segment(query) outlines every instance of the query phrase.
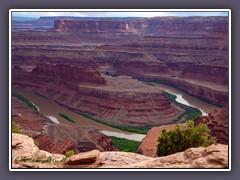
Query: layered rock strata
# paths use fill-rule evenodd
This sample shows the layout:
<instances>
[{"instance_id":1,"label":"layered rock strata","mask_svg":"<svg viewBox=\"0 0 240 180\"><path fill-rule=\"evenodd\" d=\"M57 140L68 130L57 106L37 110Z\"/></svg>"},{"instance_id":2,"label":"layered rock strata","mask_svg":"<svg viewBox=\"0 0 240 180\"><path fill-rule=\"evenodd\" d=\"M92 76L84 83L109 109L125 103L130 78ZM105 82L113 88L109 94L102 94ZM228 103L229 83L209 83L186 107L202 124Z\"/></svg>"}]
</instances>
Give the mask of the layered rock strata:
<instances>
[{"instance_id":1,"label":"layered rock strata","mask_svg":"<svg viewBox=\"0 0 240 180\"><path fill-rule=\"evenodd\" d=\"M99 75L94 70L92 74L83 77L85 70L84 70L78 74L83 76L76 81L72 78L74 71L66 71L65 76L60 76L61 71L56 68L62 67L59 65L51 65L51 73L47 70L43 71L38 71L39 67L38 65L32 72L25 72L16 68L14 69L13 80L13 85L22 87L35 92L38 92L52 98L59 103L68 107L76 111L82 112L99 119L114 124L121 125L140 126L162 124L170 123L178 117L184 111L170 103L160 90L155 87L150 87L146 84L125 76L119 77L113 77L106 75L102 76L98 75L96 79L96 74ZM104 82L101 84L97 83L99 82ZM80 80L86 78L86 80ZM98 77L101 80L97 80ZM56 72L53 76L52 74Z\"/></svg>"},{"instance_id":2,"label":"layered rock strata","mask_svg":"<svg viewBox=\"0 0 240 180\"><path fill-rule=\"evenodd\" d=\"M97 21L83 20L64 19L60 20L54 20L54 27L49 31L62 32L113 32L136 33L151 33L170 32L174 31L186 33L187 32L227 32L228 30L227 22L227 18L223 17L189 17L185 18L169 17L163 17L159 18L151 18L150 19L144 18L135 19L127 21L118 21L110 19L101 19Z\"/></svg>"},{"instance_id":3,"label":"layered rock strata","mask_svg":"<svg viewBox=\"0 0 240 180\"><path fill-rule=\"evenodd\" d=\"M228 107L212 111L206 116L199 117L196 119L195 120L195 124L203 123L207 125L210 130L210 134L215 137L217 138L217 142L223 144L228 144L229 142L229 116Z\"/></svg>"},{"instance_id":4,"label":"layered rock strata","mask_svg":"<svg viewBox=\"0 0 240 180\"><path fill-rule=\"evenodd\" d=\"M13 47L12 52L13 64L23 66L27 69L35 66L40 62L53 62L57 64L62 64L66 62L83 67L92 67L102 72L117 76L120 75L128 75L138 79L155 80L163 80L167 83L212 103L219 105L228 106L228 64L229 60L228 39L228 17L190 17L186 18L170 17L162 17L160 18L140 18L121 21L116 19L80 20L73 19L55 20L55 26L48 32L13 32Z\"/></svg>"}]
</instances>

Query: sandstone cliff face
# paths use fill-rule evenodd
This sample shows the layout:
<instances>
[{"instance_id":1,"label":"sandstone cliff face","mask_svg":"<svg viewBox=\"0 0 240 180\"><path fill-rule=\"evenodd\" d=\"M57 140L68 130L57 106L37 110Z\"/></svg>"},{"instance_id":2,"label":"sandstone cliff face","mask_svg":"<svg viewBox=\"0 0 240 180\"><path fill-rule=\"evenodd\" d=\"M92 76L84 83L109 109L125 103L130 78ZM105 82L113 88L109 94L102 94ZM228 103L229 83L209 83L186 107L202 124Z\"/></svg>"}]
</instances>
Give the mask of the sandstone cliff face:
<instances>
[{"instance_id":1,"label":"sandstone cliff face","mask_svg":"<svg viewBox=\"0 0 240 180\"><path fill-rule=\"evenodd\" d=\"M53 82L65 84L68 87L73 89L77 89L79 84L88 84L103 85L107 84L107 81L101 76L99 72L91 68L82 68L69 65L61 64L56 65L52 64L38 64L36 68L35 67L31 73L27 73L22 70L18 67L14 67L13 71L18 75L14 77L13 81L21 81L21 79L30 79L34 82Z\"/></svg>"},{"instance_id":2,"label":"sandstone cliff face","mask_svg":"<svg viewBox=\"0 0 240 180\"><path fill-rule=\"evenodd\" d=\"M181 78L195 79L198 80L210 82L217 84L224 85L228 85L228 68L226 67L219 66L206 64L204 65L192 65L185 69L184 70L181 75ZM207 78L203 78L204 75Z\"/></svg>"},{"instance_id":3,"label":"sandstone cliff face","mask_svg":"<svg viewBox=\"0 0 240 180\"><path fill-rule=\"evenodd\" d=\"M74 32L78 31L85 32L117 32L146 33L150 33L169 32L176 31L185 33L190 31L203 32L207 31L208 32L227 32L228 30L227 22L227 18L223 17L191 17L187 18L165 17L159 18L149 18L151 19L143 18L126 21L106 20L106 19L95 21L86 21L82 20L82 21L70 19L56 20L55 19L54 26L50 31L65 32Z\"/></svg>"},{"instance_id":4,"label":"sandstone cliff face","mask_svg":"<svg viewBox=\"0 0 240 180\"><path fill-rule=\"evenodd\" d=\"M137 77L142 80L151 81L160 81L165 84L175 87L184 91L194 96L199 98L217 105L226 106L228 106L228 90L227 86L217 85L219 84L207 83L203 82L205 81L200 81L189 79L184 79L173 77L166 76L162 75L156 75L152 74L146 75L148 74L142 75L137 73L131 73L131 76L136 77ZM206 78L207 80L207 76L203 76Z\"/></svg>"},{"instance_id":5,"label":"sandstone cliff face","mask_svg":"<svg viewBox=\"0 0 240 180\"><path fill-rule=\"evenodd\" d=\"M206 124L211 131L210 133L211 135L216 137L218 143L227 144L229 143L229 138L228 140L229 132L229 126L228 128L229 120L229 116L228 107L223 108L218 110L215 110L209 113L208 116L203 116L196 119L195 120L195 124L203 123Z\"/></svg>"},{"instance_id":6,"label":"sandstone cliff face","mask_svg":"<svg viewBox=\"0 0 240 180\"><path fill-rule=\"evenodd\" d=\"M212 145L206 148L201 147L197 148L191 148L183 152L178 153L163 157L153 158L133 153L121 152L100 152L96 150L84 153L80 153L70 157L70 158L64 160L64 156L57 154L52 154L45 151L39 150L34 144L33 139L27 136L12 133L12 168L203 168L223 168L228 169L228 146L220 144ZM47 160L49 157L56 162L49 162L41 163L35 161L37 160ZM24 158L30 158L36 162L21 162L20 160Z\"/></svg>"}]
</instances>

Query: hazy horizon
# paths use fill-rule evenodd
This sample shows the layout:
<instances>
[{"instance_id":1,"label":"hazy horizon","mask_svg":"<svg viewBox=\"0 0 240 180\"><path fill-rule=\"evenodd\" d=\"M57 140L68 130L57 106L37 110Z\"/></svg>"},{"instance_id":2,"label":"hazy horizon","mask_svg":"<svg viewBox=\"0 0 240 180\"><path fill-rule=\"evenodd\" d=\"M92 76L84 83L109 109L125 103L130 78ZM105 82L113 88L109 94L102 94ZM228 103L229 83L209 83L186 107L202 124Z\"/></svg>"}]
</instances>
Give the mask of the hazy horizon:
<instances>
[{"instance_id":1,"label":"hazy horizon","mask_svg":"<svg viewBox=\"0 0 240 180\"><path fill-rule=\"evenodd\" d=\"M180 16L184 17L193 16L228 16L228 12L227 11L203 12L177 12L151 12L153 11L147 12L73 12L24 12L19 12L13 11L11 16L19 17L36 18L43 17L47 17L51 16L52 17L63 16L82 17L157 17L176 16Z\"/></svg>"}]
</instances>

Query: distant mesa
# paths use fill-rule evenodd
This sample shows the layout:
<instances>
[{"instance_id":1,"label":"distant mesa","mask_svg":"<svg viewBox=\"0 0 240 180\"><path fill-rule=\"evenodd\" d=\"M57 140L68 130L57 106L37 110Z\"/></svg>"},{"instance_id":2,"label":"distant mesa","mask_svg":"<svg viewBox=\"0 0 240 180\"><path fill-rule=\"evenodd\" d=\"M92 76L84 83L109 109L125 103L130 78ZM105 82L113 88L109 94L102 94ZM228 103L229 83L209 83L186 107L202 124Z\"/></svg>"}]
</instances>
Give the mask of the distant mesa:
<instances>
[{"instance_id":1,"label":"distant mesa","mask_svg":"<svg viewBox=\"0 0 240 180\"><path fill-rule=\"evenodd\" d=\"M63 32L103 32L126 33L156 33L171 32L173 31L185 33L190 31L191 32L195 31L196 32L209 32L228 33L228 27L227 23L228 19L225 17L189 17L185 18L175 17L156 17L154 18L142 18L125 21L121 21L113 19L102 19L94 21L90 20L65 19L59 19L54 21L54 27L48 31Z\"/></svg>"}]
</instances>

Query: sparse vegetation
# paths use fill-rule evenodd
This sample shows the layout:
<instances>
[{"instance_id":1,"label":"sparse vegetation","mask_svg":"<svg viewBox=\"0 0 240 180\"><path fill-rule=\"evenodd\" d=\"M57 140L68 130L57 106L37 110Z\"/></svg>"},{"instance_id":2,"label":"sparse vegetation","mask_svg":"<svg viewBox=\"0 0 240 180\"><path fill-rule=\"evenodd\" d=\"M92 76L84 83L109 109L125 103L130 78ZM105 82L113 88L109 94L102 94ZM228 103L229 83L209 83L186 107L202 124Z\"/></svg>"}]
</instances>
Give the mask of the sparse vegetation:
<instances>
[{"instance_id":1,"label":"sparse vegetation","mask_svg":"<svg viewBox=\"0 0 240 180\"><path fill-rule=\"evenodd\" d=\"M24 102L28 105L28 107L33 109L37 111L38 111L38 108L31 102L26 98L23 96L14 92L12 92L12 96L15 97Z\"/></svg>"},{"instance_id":2,"label":"sparse vegetation","mask_svg":"<svg viewBox=\"0 0 240 180\"><path fill-rule=\"evenodd\" d=\"M27 158L17 159L14 160L15 163L28 162L36 162L39 163L37 162L42 163L56 163L63 162L67 159L65 158L60 159L62 160L57 160L53 159L50 157L47 159L43 160L39 160L31 158Z\"/></svg>"},{"instance_id":3,"label":"sparse vegetation","mask_svg":"<svg viewBox=\"0 0 240 180\"><path fill-rule=\"evenodd\" d=\"M34 143L38 148L39 144L38 142L34 140Z\"/></svg>"},{"instance_id":4,"label":"sparse vegetation","mask_svg":"<svg viewBox=\"0 0 240 180\"><path fill-rule=\"evenodd\" d=\"M47 96L43 95L39 93L34 93L37 95L46 99L47 99Z\"/></svg>"},{"instance_id":5,"label":"sparse vegetation","mask_svg":"<svg viewBox=\"0 0 240 180\"><path fill-rule=\"evenodd\" d=\"M14 133L23 134L21 130L20 129L19 125L14 121L12 121L12 125L11 130L12 128L12 133Z\"/></svg>"},{"instance_id":6,"label":"sparse vegetation","mask_svg":"<svg viewBox=\"0 0 240 180\"><path fill-rule=\"evenodd\" d=\"M151 127L149 126L128 126L114 125L110 123L106 122L103 121L90 116L81 112L77 112L77 114L81 114L80 115L95 121L106 125L111 127L119 129L125 131L129 132L133 132L141 134L146 134Z\"/></svg>"},{"instance_id":7,"label":"sparse vegetation","mask_svg":"<svg viewBox=\"0 0 240 180\"><path fill-rule=\"evenodd\" d=\"M163 130L158 138L157 153L158 156L164 156L179 152L184 151L189 148L194 147L199 147L201 146L206 147L216 142L216 138L209 135L210 130L208 128L205 124L199 124L196 126L194 126L194 121L190 120L187 127L185 127L177 125L177 128L173 130L167 131L165 129Z\"/></svg>"},{"instance_id":8,"label":"sparse vegetation","mask_svg":"<svg viewBox=\"0 0 240 180\"><path fill-rule=\"evenodd\" d=\"M74 155L74 151L72 150L68 150L70 151L66 151L65 156L68 157L73 156Z\"/></svg>"},{"instance_id":9,"label":"sparse vegetation","mask_svg":"<svg viewBox=\"0 0 240 180\"><path fill-rule=\"evenodd\" d=\"M70 122L75 123L76 123L74 120L64 114L59 113L59 115Z\"/></svg>"},{"instance_id":10,"label":"sparse vegetation","mask_svg":"<svg viewBox=\"0 0 240 180\"><path fill-rule=\"evenodd\" d=\"M193 120L199 116L202 115L201 111L199 109L189 106L182 104L176 101L176 96L170 93L166 92L164 92L164 94L168 99L168 100L172 102L178 106L185 110L186 111L182 114L174 121L175 123L184 119L188 119Z\"/></svg>"},{"instance_id":11,"label":"sparse vegetation","mask_svg":"<svg viewBox=\"0 0 240 180\"><path fill-rule=\"evenodd\" d=\"M116 148L122 151L127 152L136 152L141 142L132 140L129 140L124 138L120 138L112 136L107 136L110 138L111 138Z\"/></svg>"}]
</instances>

